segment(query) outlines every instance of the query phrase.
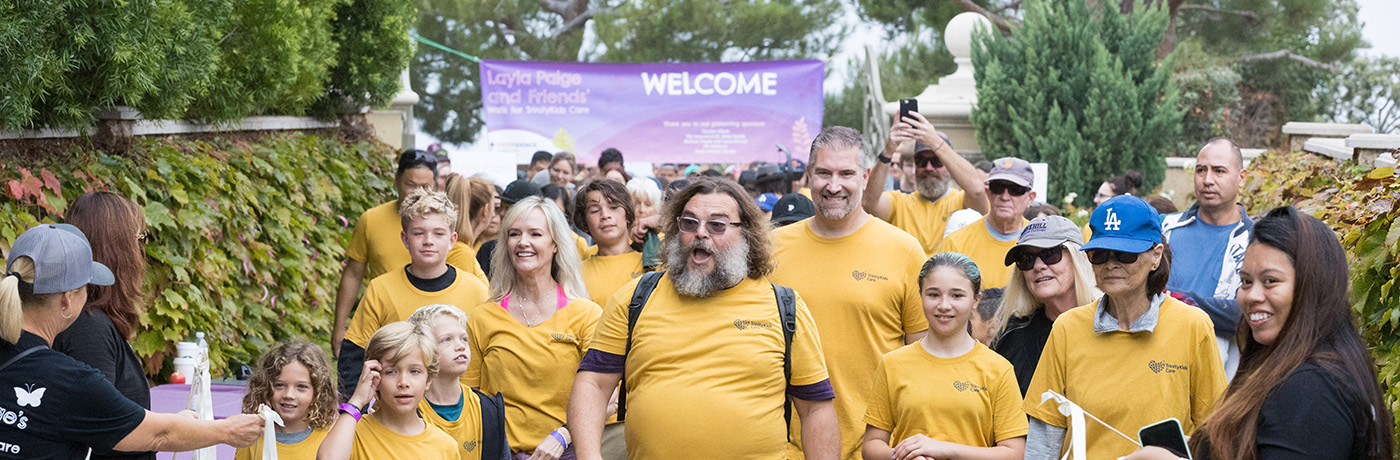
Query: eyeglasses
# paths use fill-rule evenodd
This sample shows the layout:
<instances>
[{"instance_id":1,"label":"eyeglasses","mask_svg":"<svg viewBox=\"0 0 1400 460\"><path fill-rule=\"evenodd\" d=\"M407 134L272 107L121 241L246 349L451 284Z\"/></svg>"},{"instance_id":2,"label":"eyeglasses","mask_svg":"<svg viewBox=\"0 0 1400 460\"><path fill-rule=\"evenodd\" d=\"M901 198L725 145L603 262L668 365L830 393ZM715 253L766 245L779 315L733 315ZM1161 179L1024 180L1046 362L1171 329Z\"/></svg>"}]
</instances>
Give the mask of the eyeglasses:
<instances>
[{"instance_id":1,"label":"eyeglasses","mask_svg":"<svg viewBox=\"0 0 1400 460\"><path fill-rule=\"evenodd\" d=\"M1031 271L1035 266L1035 260L1038 258L1048 266L1056 264L1063 259L1063 254L1064 246L1058 246L1037 251L1025 250L1020 252L1016 257L1015 262L1018 269L1022 271Z\"/></svg>"},{"instance_id":2,"label":"eyeglasses","mask_svg":"<svg viewBox=\"0 0 1400 460\"><path fill-rule=\"evenodd\" d=\"M1030 188L1020 186L1015 184L998 181L988 184L988 190L991 195L999 195L1003 193L1009 193L1014 197L1019 197L1024 195L1030 191Z\"/></svg>"},{"instance_id":3,"label":"eyeglasses","mask_svg":"<svg viewBox=\"0 0 1400 460\"><path fill-rule=\"evenodd\" d=\"M1091 249L1086 252L1090 262L1095 265L1101 265L1108 262L1111 255L1119 262L1123 264L1130 264L1134 263L1138 260L1140 253L1125 252L1121 251L1102 249Z\"/></svg>"},{"instance_id":4,"label":"eyeglasses","mask_svg":"<svg viewBox=\"0 0 1400 460\"><path fill-rule=\"evenodd\" d=\"M137 241L143 241L147 239L148 235L146 231L138 231L135 236Z\"/></svg>"},{"instance_id":5,"label":"eyeglasses","mask_svg":"<svg viewBox=\"0 0 1400 460\"><path fill-rule=\"evenodd\" d=\"M698 219L690 217L678 217L677 220L680 231L686 233L694 233L698 231L702 223L703 223L708 234L715 236L723 235L729 226L740 227L741 223L716 220L702 221Z\"/></svg>"},{"instance_id":6,"label":"eyeglasses","mask_svg":"<svg viewBox=\"0 0 1400 460\"><path fill-rule=\"evenodd\" d=\"M922 168L926 166L930 166L935 169L943 167L943 164L939 158L935 156L916 156L914 160L916 168Z\"/></svg>"}]
</instances>

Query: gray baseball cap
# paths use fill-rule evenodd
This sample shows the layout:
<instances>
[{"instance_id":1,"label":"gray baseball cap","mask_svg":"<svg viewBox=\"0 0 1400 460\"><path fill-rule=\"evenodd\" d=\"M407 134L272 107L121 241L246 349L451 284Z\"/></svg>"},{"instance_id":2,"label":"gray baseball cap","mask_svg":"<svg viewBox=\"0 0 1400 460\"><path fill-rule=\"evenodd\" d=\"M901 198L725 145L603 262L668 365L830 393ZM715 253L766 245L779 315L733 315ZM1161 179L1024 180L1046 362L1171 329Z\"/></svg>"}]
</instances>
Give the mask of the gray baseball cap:
<instances>
[{"instance_id":1,"label":"gray baseball cap","mask_svg":"<svg viewBox=\"0 0 1400 460\"><path fill-rule=\"evenodd\" d=\"M92 260L92 251L88 240L78 227L67 224L43 224L32 228L16 238L6 264L6 273L10 272L13 261L22 256L30 257L35 263L35 277L33 292L37 294L63 293L90 284L106 286L114 284L114 276L108 267Z\"/></svg>"},{"instance_id":2,"label":"gray baseball cap","mask_svg":"<svg viewBox=\"0 0 1400 460\"><path fill-rule=\"evenodd\" d=\"M1043 216L1030 221L1023 229L1014 247L1007 252L1004 263L1008 266L1012 265L1020 251L1027 248L1045 249L1055 247L1068 242L1072 242L1080 246L1084 245L1082 229L1066 218L1061 216Z\"/></svg>"},{"instance_id":3,"label":"gray baseball cap","mask_svg":"<svg viewBox=\"0 0 1400 460\"><path fill-rule=\"evenodd\" d=\"M1034 173L1029 162L1015 157L1004 157L993 160L993 168L984 183L990 183L991 181L998 180L1008 181L1023 187L1032 187L1034 177Z\"/></svg>"}]
</instances>

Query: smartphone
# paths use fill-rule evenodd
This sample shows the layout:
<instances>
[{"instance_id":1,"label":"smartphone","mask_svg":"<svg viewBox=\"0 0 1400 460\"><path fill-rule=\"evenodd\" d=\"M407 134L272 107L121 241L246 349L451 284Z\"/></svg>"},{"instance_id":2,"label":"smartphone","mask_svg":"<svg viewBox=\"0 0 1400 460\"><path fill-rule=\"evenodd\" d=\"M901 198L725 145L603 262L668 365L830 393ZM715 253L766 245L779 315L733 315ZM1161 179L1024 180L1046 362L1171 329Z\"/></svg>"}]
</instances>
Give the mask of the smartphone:
<instances>
[{"instance_id":1,"label":"smartphone","mask_svg":"<svg viewBox=\"0 0 1400 460\"><path fill-rule=\"evenodd\" d=\"M910 117L912 112L918 112L918 104L916 99L908 98L900 99L899 118L895 122L902 122L906 117Z\"/></svg>"},{"instance_id":2,"label":"smartphone","mask_svg":"<svg viewBox=\"0 0 1400 460\"><path fill-rule=\"evenodd\" d=\"M1179 419L1169 418L1144 427L1139 430L1139 440L1143 446L1154 446L1164 448L1173 453L1189 460L1192 458Z\"/></svg>"}]
</instances>

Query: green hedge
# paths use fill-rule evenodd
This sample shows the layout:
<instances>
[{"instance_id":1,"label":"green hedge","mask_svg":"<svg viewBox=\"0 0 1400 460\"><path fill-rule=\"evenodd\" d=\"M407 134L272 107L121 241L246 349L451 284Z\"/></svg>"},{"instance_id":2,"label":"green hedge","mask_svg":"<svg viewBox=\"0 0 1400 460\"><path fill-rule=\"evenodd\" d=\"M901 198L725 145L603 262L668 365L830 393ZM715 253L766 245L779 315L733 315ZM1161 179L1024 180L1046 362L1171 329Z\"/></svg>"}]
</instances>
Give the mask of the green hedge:
<instances>
[{"instance_id":1,"label":"green hedge","mask_svg":"<svg viewBox=\"0 0 1400 460\"><path fill-rule=\"evenodd\" d=\"M189 339L195 331L208 331L213 367L220 374L232 363L249 363L274 341L297 335L324 344L328 339L344 252L354 220L365 210L392 197L393 150L380 144L364 143L346 144L331 137L298 134L274 136L257 142L140 140L122 157L96 152L77 152L39 163L0 159L0 245L6 246L28 227L43 222L62 221L61 211L75 198L88 190L109 190L130 198L144 208L150 237L145 246L149 269L146 290L150 296L133 348L147 361L150 374L158 374L176 342Z\"/></svg>"},{"instance_id":2,"label":"green hedge","mask_svg":"<svg viewBox=\"0 0 1400 460\"><path fill-rule=\"evenodd\" d=\"M1353 310L1363 334L1377 361L1379 378L1392 414L1400 413L1400 290L1396 287L1400 276L1400 184L1394 168L1371 168L1304 153L1271 153L1251 161L1250 177L1242 190L1241 201L1249 205L1249 215L1261 215L1273 207L1291 205L1326 222L1337 232L1348 255ZM1393 431L1400 436L1400 425Z\"/></svg>"},{"instance_id":3,"label":"green hedge","mask_svg":"<svg viewBox=\"0 0 1400 460\"><path fill-rule=\"evenodd\" d=\"M416 15L414 3L404 0L165 0L115 1L29 0L0 4L0 75L0 132L39 127L84 128L91 124L97 111L116 105L133 106L149 119L186 119L221 121L262 114L333 116L357 112L364 105L384 105L398 90L398 77L413 54L407 42L408 20Z\"/></svg>"}]
</instances>

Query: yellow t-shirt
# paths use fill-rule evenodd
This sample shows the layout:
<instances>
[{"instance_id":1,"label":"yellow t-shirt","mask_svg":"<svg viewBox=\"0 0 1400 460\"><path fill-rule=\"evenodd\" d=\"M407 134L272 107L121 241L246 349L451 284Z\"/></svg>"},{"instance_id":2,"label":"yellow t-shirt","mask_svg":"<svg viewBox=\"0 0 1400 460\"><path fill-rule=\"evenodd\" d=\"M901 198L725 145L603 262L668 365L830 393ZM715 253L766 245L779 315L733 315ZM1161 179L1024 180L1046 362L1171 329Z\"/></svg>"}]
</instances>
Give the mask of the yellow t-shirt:
<instances>
[{"instance_id":1,"label":"yellow t-shirt","mask_svg":"<svg viewBox=\"0 0 1400 460\"><path fill-rule=\"evenodd\" d=\"M581 236L574 234L576 242L576 246L578 250L581 260L586 261L597 253L597 245L589 245L587 240Z\"/></svg>"},{"instance_id":2,"label":"yellow t-shirt","mask_svg":"<svg viewBox=\"0 0 1400 460\"><path fill-rule=\"evenodd\" d=\"M302 441L294 444L277 443L277 456L279 460L315 460L320 445L329 432L329 428L313 429L310 435ZM263 437L259 437L257 441L251 446L237 449L235 455L235 460L262 460Z\"/></svg>"},{"instance_id":3,"label":"yellow t-shirt","mask_svg":"<svg viewBox=\"0 0 1400 460\"><path fill-rule=\"evenodd\" d=\"M346 250L347 258L366 263L365 279L373 280L383 274L400 268L411 263L411 257L401 239L402 228L401 217L397 209L397 201L390 201L374 207L364 212L355 224L350 245Z\"/></svg>"},{"instance_id":4,"label":"yellow t-shirt","mask_svg":"<svg viewBox=\"0 0 1400 460\"><path fill-rule=\"evenodd\" d=\"M373 460L396 459L412 460L441 459L458 459L458 445L451 437L430 423L425 423L425 429L417 435L406 436L393 432L378 421L374 414L367 414L357 423L350 460Z\"/></svg>"},{"instance_id":5,"label":"yellow t-shirt","mask_svg":"<svg viewBox=\"0 0 1400 460\"><path fill-rule=\"evenodd\" d=\"M960 190L950 189L943 197L933 202L923 199L918 192L906 193L895 191L885 191L884 194L890 198L890 209L888 222L915 237L920 243L926 257L930 257L943 239L947 222L952 213L963 208L964 191Z\"/></svg>"},{"instance_id":6,"label":"yellow t-shirt","mask_svg":"<svg viewBox=\"0 0 1400 460\"><path fill-rule=\"evenodd\" d=\"M468 386L479 388L486 394L502 393L504 397L507 439L514 452L532 452L544 437L565 423L567 403L578 367L592 339L601 311L595 302L582 298L574 299L547 319L532 327L527 327L514 318L498 302L486 302L471 312L468 327L472 359L461 380Z\"/></svg>"},{"instance_id":7,"label":"yellow t-shirt","mask_svg":"<svg viewBox=\"0 0 1400 460\"><path fill-rule=\"evenodd\" d=\"M1021 407L1022 399L1011 363L981 343L976 343L971 351L956 358L939 358L927 352L920 343L913 343L886 355L880 360L864 421L871 426L891 432L889 445L893 446L914 435L921 434L936 440L976 447L993 447L1000 441L1027 435L1029 421Z\"/></svg>"},{"instance_id":8,"label":"yellow t-shirt","mask_svg":"<svg viewBox=\"0 0 1400 460\"><path fill-rule=\"evenodd\" d=\"M460 269L459 274L464 272L479 279L484 284L489 284L489 280L480 265L476 259L477 253L476 249L462 241L457 241L450 249L446 261L448 264Z\"/></svg>"},{"instance_id":9,"label":"yellow t-shirt","mask_svg":"<svg viewBox=\"0 0 1400 460\"><path fill-rule=\"evenodd\" d=\"M835 405L842 438L842 458L859 458L861 441L865 428L863 417L871 388L872 375L881 356L905 345L905 335L928 330L918 286L917 274L924 260L922 248L912 236L877 218L872 218L852 234L839 238L823 238L813 232L806 221L776 229L773 233L775 269L768 277L771 282L793 288L803 296L819 331L832 384L836 391ZM801 449L800 424L795 418L790 432L793 457Z\"/></svg>"},{"instance_id":10,"label":"yellow t-shirt","mask_svg":"<svg viewBox=\"0 0 1400 460\"><path fill-rule=\"evenodd\" d=\"M783 382L784 339L775 296L768 281L745 278L739 284L705 299L679 296L668 275L663 275L634 328L632 352L626 355L625 377L627 386L626 442L630 459L775 459L784 456L786 441L783 415L786 384L801 386L819 383L828 378L816 325L799 294L796 304L797 328L791 348L792 379ZM610 296L591 348L615 355L624 355L627 331L628 304L638 281L633 280Z\"/></svg>"},{"instance_id":11,"label":"yellow t-shirt","mask_svg":"<svg viewBox=\"0 0 1400 460\"><path fill-rule=\"evenodd\" d=\"M447 421L436 413L426 398L420 401L419 412L425 421L441 430L454 440L459 447L459 455L462 460L481 460L482 432L481 408L479 399L468 386L462 384L462 406L460 416L454 421Z\"/></svg>"},{"instance_id":12,"label":"yellow t-shirt","mask_svg":"<svg viewBox=\"0 0 1400 460\"><path fill-rule=\"evenodd\" d=\"M591 299L597 302L603 302L623 285L629 281L639 277L644 273L642 256L640 252L633 251L624 254L608 256L595 255L584 261L580 267L582 278Z\"/></svg>"},{"instance_id":13,"label":"yellow t-shirt","mask_svg":"<svg viewBox=\"0 0 1400 460\"><path fill-rule=\"evenodd\" d=\"M988 229L984 217L948 235L934 253L957 252L969 256L977 265L982 276L981 289L1002 288L1008 283L1015 265L1005 266L1005 257L1008 251L1016 245L1017 237L1013 236L1009 241L1003 241L993 236ZM1024 227L1028 221L1023 218L1020 226Z\"/></svg>"},{"instance_id":14,"label":"yellow t-shirt","mask_svg":"<svg viewBox=\"0 0 1400 460\"><path fill-rule=\"evenodd\" d=\"M1123 433L1133 436L1143 426L1175 416L1182 424L1186 435L1190 435L1210 413L1227 385L1210 319L1203 311L1168 296L1158 308L1158 320L1152 332L1094 332L1094 323L1099 301L1067 311L1056 320L1027 391L1023 407L1029 415L1053 426L1068 427L1068 421L1053 401L1041 405L1042 393L1052 389ZM1135 444L1090 419L1086 428L1087 452L1090 459L1115 459L1138 449Z\"/></svg>"},{"instance_id":15,"label":"yellow t-shirt","mask_svg":"<svg viewBox=\"0 0 1400 460\"><path fill-rule=\"evenodd\" d=\"M412 313L422 306L433 304L444 304L453 305L466 312L487 299L487 285L477 278L459 269L453 284L446 289L436 292L425 292L414 287L407 277L406 268L402 268L386 274L372 280L350 322L345 339L363 348L368 346L368 341L375 331L389 323L407 320Z\"/></svg>"}]
</instances>

